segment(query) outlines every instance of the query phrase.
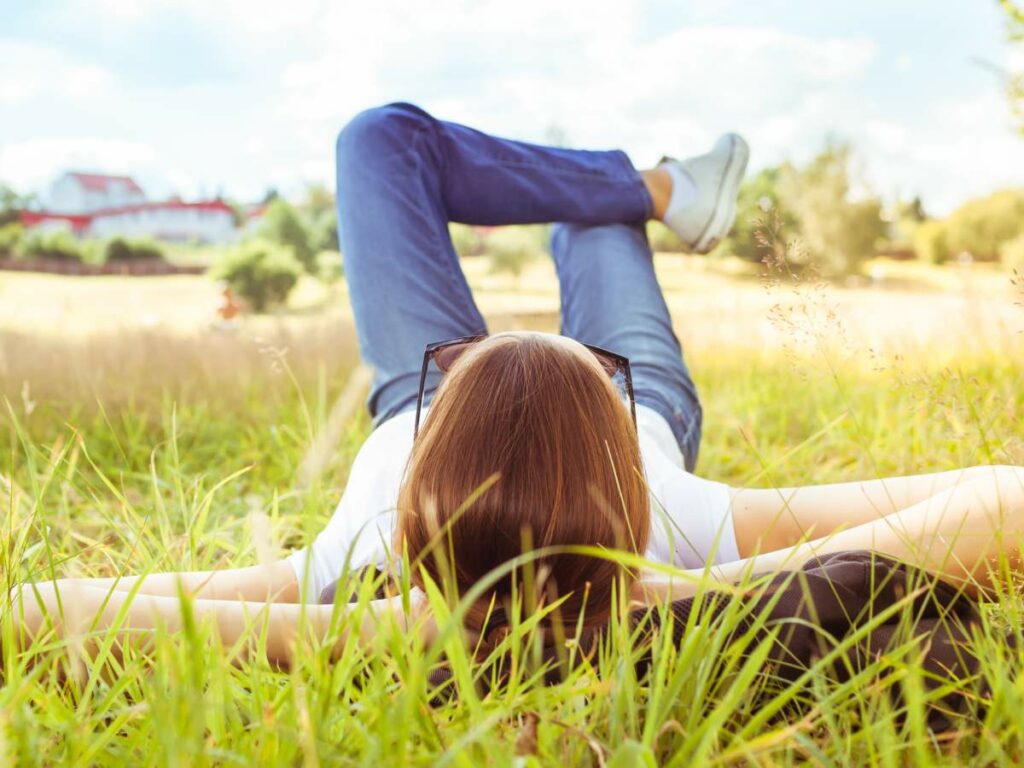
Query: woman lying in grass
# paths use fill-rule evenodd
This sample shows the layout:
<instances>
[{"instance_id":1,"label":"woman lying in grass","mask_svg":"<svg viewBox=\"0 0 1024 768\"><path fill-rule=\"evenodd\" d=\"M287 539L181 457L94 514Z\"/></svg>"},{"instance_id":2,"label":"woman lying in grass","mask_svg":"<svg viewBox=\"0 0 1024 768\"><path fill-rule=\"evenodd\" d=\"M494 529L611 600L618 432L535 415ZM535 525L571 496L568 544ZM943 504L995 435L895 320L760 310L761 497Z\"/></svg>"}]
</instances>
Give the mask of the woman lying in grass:
<instances>
[{"instance_id":1,"label":"woman lying in grass","mask_svg":"<svg viewBox=\"0 0 1024 768\"><path fill-rule=\"evenodd\" d=\"M704 573L720 580L797 565L812 555L854 549L876 550L928 569L971 590L984 589L1000 556L1016 561L1024 520L1024 469L983 466L947 473L798 488L736 489L693 475L701 429L701 409L652 266L643 222L654 217L669 226L695 253L708 252L731 228L748 149L739 136L725 135L708 154L638 172L623 153L573 151L502 140L434 118L413 106L399 104L363 112L341 132L336 150L341 245L362 354L376 376L368 403L376 427L357 455L344 496L329 525L309 548L271 565L212 572L46 582L20 588L15 615L25 643L54 626L67 632L70 612L81 626L177 629L183 625L181 594L189 594L195 615L212 619L226 643L252 632L252 617L262 616L268 657L286 662L300 619L321 635L329 633L332 606L309 604L347 569L371 565L389 569L406 555L412 584L442 583L449 567L460 595L525 549L554 548L533 563L547 599L561 598L560 618L568 626L604 623L612 611L614 583L625 578L637 603L648 604L690 595ZM551 245L561 287L562 335L523 332L488 336L449 238L448 221L480 225L556 222ZM418 588L411 601L377 600L355 630L370 640L385 621L431 633ZM692 578L627 573L612 559L554 550L579 545L624 551L691 571ZM486 591L464 616L467 630L480 630L489 606L503 604L514 588L511 574Z\"/></svg>"}]
</instances>

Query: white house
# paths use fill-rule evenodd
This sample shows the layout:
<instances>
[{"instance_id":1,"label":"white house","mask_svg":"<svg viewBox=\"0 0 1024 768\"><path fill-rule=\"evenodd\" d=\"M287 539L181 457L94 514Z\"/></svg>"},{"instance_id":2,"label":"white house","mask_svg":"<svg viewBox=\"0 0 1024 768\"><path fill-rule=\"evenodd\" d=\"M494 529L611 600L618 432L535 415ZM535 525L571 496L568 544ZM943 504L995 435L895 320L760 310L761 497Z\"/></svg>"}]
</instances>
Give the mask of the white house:
<instances>
[{"instance_id":1,"label":"white house","mask_svg":"<svg viewBox=\"0 0 1024 768\"><path fill-rule=\"evenodd\" d=\"M159 202L151 202L98 211L92 214L88 234L95 237L125 236L130 237L150 237L162 240L183 242L192 241L207 243L219 243L232 240L236 234L234 214L230 206L220 200L196 202L185 202L178 199Z\"/></svg>"},{"instance_id":2,"label":"white house","mask_svg":"<svg viewBox=\"0 0 1024 768\"><path fill-rule=\"evenodd\" d=\"M176 198L164 201L148 201L141 187L131 177L69 172L59 177L50 188L48 210L24 211L20 220L26 228L67 229L77 235L88 237L147 237L171 241L211 243L221 243L235 240L237 233L234 211L220 199L192 202L186 202Z\"/></svg>"},{"instance_id":3,"label":"white house","mask_svg":"<svg viewBox=\"0 0 1024 768\"><path fill-rule=\"evenodd\" d=\"M49 208L56 212L72 214L90 213L104 209L127 206L146 202L147 198L141 187L131 177L79 172L66 172L53 182L49 191Z\"/></svg>"}]
</instances>

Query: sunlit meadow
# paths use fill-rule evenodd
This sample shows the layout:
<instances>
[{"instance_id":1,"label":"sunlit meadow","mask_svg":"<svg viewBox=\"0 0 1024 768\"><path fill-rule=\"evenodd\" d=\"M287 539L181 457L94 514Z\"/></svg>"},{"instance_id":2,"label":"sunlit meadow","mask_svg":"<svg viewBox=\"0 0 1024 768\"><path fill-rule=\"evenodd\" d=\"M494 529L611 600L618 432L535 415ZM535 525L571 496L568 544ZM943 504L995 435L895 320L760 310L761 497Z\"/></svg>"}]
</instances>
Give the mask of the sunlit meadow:
<instances>
[{"instance_id":1,"label":"sunlit meadow","mask_svg":"<svg viewBox=\"0 0 1024 768\"><path fill-rule=\"evenodd\" d=\"M144 649L115 656L109 636L97 638L95 658L82 657L86 638L52 639L19 656L11 652L11 616L0 614L4 654L0 695L0 764L43 765L221 764L524 765L842 765L1019 764L1024 746L1024 678L1003 637L1024 637L1024 611L1014 578L1008 576L1002 596L987 608L975 641L985 697L978 680L953 681L969 702L948 731L933 734L925 726L926 713L949 689L928 687L913 647L880 657L848 681L835 681L825 658L794 685L778 686L762 671L763 648L741 657L722 644L735 612L689 627L684 644L655 643L649 675L638 677L629 659L635 652L627 626L617 621L593 663L575 665L558 686L541 685L529 620L518 626L491 659L474 660L458 638L441 595L432 595L444 631L436 648L384 627L372 649L347 641L334 649L298 636L290 669L273 669L260 659L259 615L251 648L223 647L200 621L176 635L158 633ZM251 565L309 541L334 509L369 423L358 404L363 384L343 295L305 294L286 312L228 329L211 326L213 290L202 278L139 278L137 304L113 309L102 295L119 283L13 275L0 280L0 298L26 309L0 333L0 380L4 397L0 428L0 586L48 578ZM737 266L659 256L658 269L706 409L699 474L738 485L803 484L956 468L979 463L1024 463L1024 307L1008 273L977 267L873 266L873 280L844 287L763 279ZM494 327L556 327L556 293L547 264L536 264L518 278L495 278L469 264L471 280ZM445 654L453 672L455 694L440 702L427 676ZM151 320L178 289L196 299L170 324ZM48 313L47 334L35 332L31 312ZM509 674L502 686L482 686L500 667ZM364 606L374 585L361 584L356 591ZM336 628L360 616L357 606Z\"/></svg>"}]
</instances>

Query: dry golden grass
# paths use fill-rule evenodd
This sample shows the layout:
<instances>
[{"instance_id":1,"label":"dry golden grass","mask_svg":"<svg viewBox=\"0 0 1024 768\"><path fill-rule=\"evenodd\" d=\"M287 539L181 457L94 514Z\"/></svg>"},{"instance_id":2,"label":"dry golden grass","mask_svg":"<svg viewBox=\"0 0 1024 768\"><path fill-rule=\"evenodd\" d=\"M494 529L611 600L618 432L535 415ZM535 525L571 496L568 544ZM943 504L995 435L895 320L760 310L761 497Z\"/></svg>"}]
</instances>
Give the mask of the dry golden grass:
<instances>
[{"instance_id":1,"label":"dry golden grass","mask_svg":"<svg viewBox=\"0 0 1024 768\"><path fill-rule=\"evenodd\" d=\"M281 363L302 382L338 379L358 355L344 286L325 288L310 279L300 284L287 309L268 316L243 318L235 327L225 328L216 321L217 285L203 277L121 278L75 278L0 273L0 394L14 399L117 403L136 402L150 395L181 397L199 393L231 398L253 380L285 381ZM933 268L920 264L876 263L867 268L874 278L849 287L765 283L750 265L661 254L655 263L679 334L692 364L706 354L744 356L783 353L817 360L825 353L868 369L908 360L940 365L974 356L1015 355L1024 345L1024 313L1009 274L987 266ZM469 259L464 264L479 303L494 331L522 327L554 331L558 326L558 291L549 261L534 261L520 278L488 275L486 261Z\"/></svg>"}]
</instances>

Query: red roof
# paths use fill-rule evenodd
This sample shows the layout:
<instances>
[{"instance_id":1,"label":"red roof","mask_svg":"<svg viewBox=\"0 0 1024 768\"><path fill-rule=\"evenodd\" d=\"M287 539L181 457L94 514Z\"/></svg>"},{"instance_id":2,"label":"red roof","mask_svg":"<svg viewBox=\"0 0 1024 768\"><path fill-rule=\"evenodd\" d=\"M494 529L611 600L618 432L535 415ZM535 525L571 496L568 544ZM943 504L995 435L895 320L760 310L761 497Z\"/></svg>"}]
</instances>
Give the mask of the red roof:
<instances>
[{"instance_id":1,"label":"red roof","mask_svg":"<svg viewBox=\"0 0 1024 768\"><path fill-rule=\"evenodd\" d=\"M198 210L233 214L232 209L221 199L193 202L186 202L179 200L171 200L160 202L148 202L113 208L102 209L85 214L70 214L51 211L21 211L20 220L25 227L31 227L50 221L64 221L75 232L85 231L96 217L127 214L144 211L167 209L178 210Z\"/></svg>"},{"instance_id":2,"label":"red roof","mask_svg":"<svg viewBox=\"0 0 1024 768\"><path fill-rule=\"evenodd\" d=\"M83 187L92 191L107 192L109 186L113 183L117 183L125 185L131 192L139 194L144 194L140 186L130 176L116 175L96 174L76 172L70 172L66 174L73 178Z\"/></svg>"},{"instance_id":3,"label":"red roof","mask_svg":"<svg viewBox=\"0 0 1024 768\"><path fill-rule=\"evenodd\" d=\"M42 211L34 211L22 210L19 215L20 223L27 228L51 221L66 222L73 231L80 232L88 228L92 217L87 214L64 214Z\"/></svg>"},{"instance_id":4,"label":"red roof","mask_svg":"<svg viewBox=\"0 0 1024 768\"><path fill-rule=\"evenodd\" d=\"M148 210L167 209L187 209L207 211L222 211L231 214L233 209L223 201L218 199L196 202L185 202L177 199L158 202L154 201L97 210L90 213L89 217L96 217L131 213Z\"/></svg>"}]
</instances>

